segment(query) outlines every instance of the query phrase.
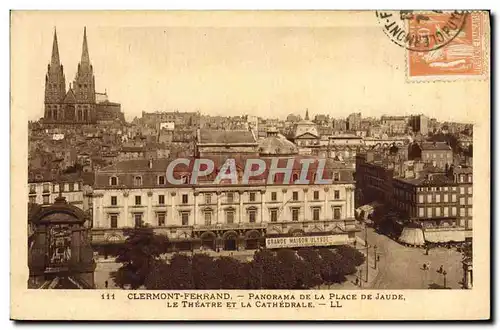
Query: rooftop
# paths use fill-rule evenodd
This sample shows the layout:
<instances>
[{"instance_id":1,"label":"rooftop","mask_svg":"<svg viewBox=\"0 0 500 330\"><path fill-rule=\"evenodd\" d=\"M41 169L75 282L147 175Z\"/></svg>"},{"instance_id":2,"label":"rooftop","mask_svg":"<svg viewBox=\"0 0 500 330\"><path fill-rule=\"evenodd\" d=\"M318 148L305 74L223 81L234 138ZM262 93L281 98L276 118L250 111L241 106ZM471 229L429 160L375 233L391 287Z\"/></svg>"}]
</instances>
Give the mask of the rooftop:
<instances>
[{"instance_id":1,"label":"rooftop","mask_svg":"<svg viewBox=\"0 0 500 330\"><path fill-rule=\"evenodd\" d=\"M452 150L451 146L446 143L447 142L422 142L421 145L421 149L424 150Z\"/></svg>"},{"instance_id":2,"label":"rooftop","mask_svg":"<svg viewBox=\"0 0 500 330\"><path fill-rule=\"evenodd\" d=\"M233 144L244 143L255 144L256 140L252 132L248 130L216 130L200 129L198 137L198 143L227 144Z\"/></svg>"}]
</instances>

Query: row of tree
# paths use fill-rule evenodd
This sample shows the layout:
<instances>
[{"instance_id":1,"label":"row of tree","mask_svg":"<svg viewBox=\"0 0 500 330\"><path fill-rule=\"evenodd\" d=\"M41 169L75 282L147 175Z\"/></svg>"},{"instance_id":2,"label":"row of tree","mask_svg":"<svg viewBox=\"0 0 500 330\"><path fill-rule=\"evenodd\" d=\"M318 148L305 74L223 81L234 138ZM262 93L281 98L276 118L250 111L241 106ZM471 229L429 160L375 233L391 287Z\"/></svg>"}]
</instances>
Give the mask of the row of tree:
<instances>
[{"instance_id":1,"label":"row of tree","mask_svg":"<svg viewBox=\"0 0 500 330\"><path fill-rule=\"evenodd\" d=\"M117 261L123 264L114 275L114 282L121 287L129 286L133 289L139 288L168 290L209 289L307 289L316 287L323 284L328 285L345 282L347 275L356 273L356 267L362 264L365 260L364 255L351 246L339 246L335 248L311 248L270 250L266 249L256 251L251 262L243 262L231 257L214 257L201 253L191 255L178 253L173 255L168 261L160 257L166 243L166 239L147 230L143 229L131 232L123 248L118 254Z\"/></svg>"}]
</instances>

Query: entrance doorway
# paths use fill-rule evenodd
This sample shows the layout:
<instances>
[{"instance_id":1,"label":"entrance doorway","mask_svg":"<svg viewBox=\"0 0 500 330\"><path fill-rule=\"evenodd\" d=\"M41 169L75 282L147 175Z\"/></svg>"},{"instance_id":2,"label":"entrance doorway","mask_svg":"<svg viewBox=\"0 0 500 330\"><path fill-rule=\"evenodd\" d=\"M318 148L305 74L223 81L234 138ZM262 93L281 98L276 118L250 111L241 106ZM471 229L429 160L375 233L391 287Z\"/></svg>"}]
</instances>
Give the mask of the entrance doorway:
<instances>
[{"instance_id":1,"label":"entrance doorway","mask_svg":"<svg viewBox=\"0 0 500 330\"><path fill-rule=\"evenodd\" d=\"M201 245L203 249L216 250L215 244L216 242L216 235L212 232L206 232L201 235Z\"/></svg>"},{"instance_id":2,"label":"entrance doorway","mask_svg":"<svg viewBox=\"0 0 500 330\"><path fill-rule=\"evenodd\" d=\"M248 250L254 250L259 248L260 233L254 230L247 233L246 236L245 248Z\"/></svg>"},{"instance_id":3,"label":"entrance doorway","mask_svg":"<svg viewBox=\"0 0 500 330\"><path fill-rule=\"evenodd\" d=\"M237 241L238 235L236 232L232 231L227 231L229 232L224 233L223 237L224 241L224 250L229 251L233 251L237 250Z\"/></svg>"}]
</instances>

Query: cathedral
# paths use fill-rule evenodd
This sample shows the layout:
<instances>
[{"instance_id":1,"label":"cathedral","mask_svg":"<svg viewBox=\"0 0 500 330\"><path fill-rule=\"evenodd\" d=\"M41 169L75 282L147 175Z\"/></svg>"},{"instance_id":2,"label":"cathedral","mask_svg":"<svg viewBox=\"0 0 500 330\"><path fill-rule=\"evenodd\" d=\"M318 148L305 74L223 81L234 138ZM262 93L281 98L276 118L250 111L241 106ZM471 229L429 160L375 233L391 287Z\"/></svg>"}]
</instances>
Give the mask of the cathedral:
<instances>
[{"instance_id":1,"label":"cathedral","mask_svg":"<svg viewBox=\"0 0 500 330\"><path fill-rule=\"evenodd\" d=\"M87 43L86 28L84 28L82 51L81 57L73 84L70 83L68 90L66 92L66 86L64 70L60 60L58 47L57 34L54 30L54 34L51 61L48 67L45 82L44 123L71 124L91 124L97 122L96 103L95 80L93 72L93 68L90 61L89 52Z\"/></svg>"}]
</instances>

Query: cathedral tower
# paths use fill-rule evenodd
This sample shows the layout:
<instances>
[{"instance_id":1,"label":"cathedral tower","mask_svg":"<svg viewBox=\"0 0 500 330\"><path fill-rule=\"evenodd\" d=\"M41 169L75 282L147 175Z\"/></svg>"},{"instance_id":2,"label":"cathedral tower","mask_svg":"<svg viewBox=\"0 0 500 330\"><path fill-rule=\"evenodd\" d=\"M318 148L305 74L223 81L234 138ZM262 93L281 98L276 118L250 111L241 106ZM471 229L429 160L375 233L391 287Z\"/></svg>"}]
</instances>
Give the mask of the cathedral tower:
<instances>
[{"instance_id":1,"label":"cathedral tower","mask_svg":"<svg viewBox=\"0 0 500 330\"><path fill-rule=\"evenodd\" d=\"M76 102L75 107L75 122L95 122L96 118L95 81L93 70L90 60L86 32L86 28L84 28L84 32L81 58L73 84L73 91Z\"/></svg>"},{"instance_id":2,"label":"cathedral tower","mask_svg":"<svg viewBox=\"0 0 500 330\"><path fill-rule=\"evenodd\" d=\"M61 120L64 118L63 109L61 104L64 99L66 94L65 85L65 78L62 64L60 62L56 29L54 29L53 45L52 50L51 61L48 67L45 79L45 98L44 117L47 122L53 122Z\"/></svg>"}]
</instances>

